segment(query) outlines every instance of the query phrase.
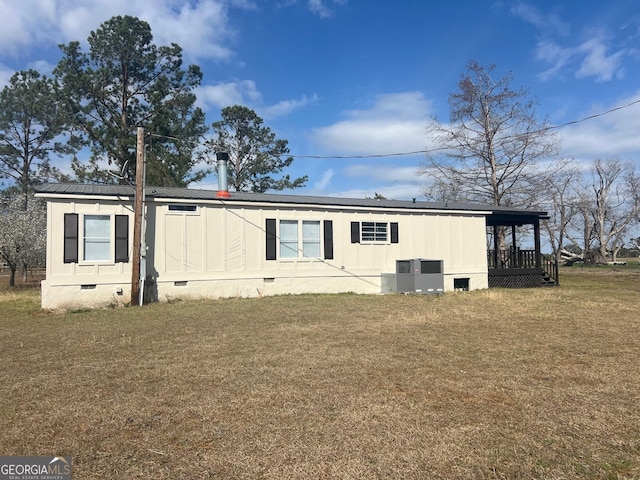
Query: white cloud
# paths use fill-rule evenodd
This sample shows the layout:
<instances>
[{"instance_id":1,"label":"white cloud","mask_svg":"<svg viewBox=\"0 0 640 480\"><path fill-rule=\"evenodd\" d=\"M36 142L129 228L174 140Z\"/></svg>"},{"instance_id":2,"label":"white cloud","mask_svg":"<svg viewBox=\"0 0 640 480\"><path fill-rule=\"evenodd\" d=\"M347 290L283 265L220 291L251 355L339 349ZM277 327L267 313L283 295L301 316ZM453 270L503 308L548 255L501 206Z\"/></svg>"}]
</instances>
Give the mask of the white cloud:
<instances>
[{"instance_id":1,"label":"white cloud","mask_svg":"<svg viewBox=\"0 0 640 480\"><path fill-rule=\"evenodd\" d=\"M417 166L399 166L391 163L372 166L371 164L357 164L349 166L344 170L344 174L349 177L362 178L367 178L379 181L405 185L410 184L414 185L423 184L424 180L417 175Z\"/></svg>"},{"instance_id":2,"label":"white cloud","mask_svg":"<svg viewBox=\"0 0 640 480\"><path fill-rule=\"evenodd\" d=\"M293 111L299 109L316 102L319 97L315 94L310 96L304 95L299 99L295 100L284 100L270 106L262 106L262 95L253 80L239 80L234 82L226 82L213 85L207 85L199 87L196 92L198 105L206 111L212 108L222 108L233 105L245 105L255 110L259 115L265 119L272 119L278 117L286 116Z\"/></svg>"},{"instance_id":3,"label":"white cloud","mask_svg":"<svg viewBox=\"0 0 640 480\"><path fill-rule=\"evenodd\" d=\"M308 7L311 12L321 18L326 18L330 17L334 14L334 10L331 6L342 5L347 4L346 0L334 0L330 1L324 0L308 0Z\"/></svg>"},{"instance_id":4,"label":"white cloud","mask_svg":"<svg viewBox=\"0 0 640 480\"><path fill-rule=\"evenodd\" d=\"M562 144L562 149L565 156L583 160L592 160L598 158L610 158L614 157L625 158L637 158L640 151L640 136L637 131L637 119L640 112L640 104L635 104L626 108L612 112L584 122L562 128L558 131ZM640 98L640 90L635 95L624 98L612 106L595 106L585 113L583 117L595 114L626 105Z\"/></svg>"},{"instance_id":5,"label":"white cloud","mask_svg":"<svg viewBox=\"0 0 640 480\"><path fill-rule=\"evenodd\" d=\"M50 2L39 1L29 2L16 2L2 1L0 4L0 53L5 53L10 55L17 56L26 48L31 46L38 38L47 37L46 32L52 28L51 18L48 18L50 9L48 5Z\"/></svg>"},{"instance_id":6,"label":"white cloud","mask_svg":"<svg viewBox=\"0 0 640 480\"><path fill-rule=\"evenodd\" d=\"M11 77L15 72L15 70L9 68L2 64L0 64L0 89L9 84L9 81Z\"/></svg>"},{"instance_id":7,"label":"white cloud","mask_svg":"<svg viewBox=\"0 0 640 480\"><path fill-rule=\"evenodd\" d=\"M562 45L551 38L557 35L567 37L570 32L570 25L555 13L545 13L528 2L519 1L510 10L513 15L536 27L539 31L541 38L538 42L535 53L536 59L552 65L538 76L543 80L547 80L557 76L562 76L566 70L577 78L593 77L599 82L606 82L623 75L622 63L625 56L630 55L629 51L622 50L612 51L610 44L610 33L601 28L585 27L583 35L584 40L580 43L571 45Z\"/></svg>"},{"instance_id":8,"label":"white cloud","mask_svg":"<svg viewBox=\"0 0 640 480\"><path fill-rule=\"evenodd\" d=\"M541 79L546 80L559 75L566 69L575 68L573 75L577 78L595 77L596 81L601 82L608 81L623 74L622 62L626 52L622 50L610 53L603 37L593 37L574 47L563 47L549 41L539 43L536 52L536 58L553 65L539 75ZM579 65L576 69L575 65Z\"/></svg>"},{"instance_id":9,"label":"white cloud","mask_svg":"<svg viewBox=\"0 0 640 480\"><path fill-rule=\"evenodd\" d=\"M106 10L100 10L101 14L97 15L95 11L77 2L65 2L64 8L57 16L57 22L59 26L59 30L50 27L50 35L60 42L65 42L77 40L84 44L90 32L98 28L101 23L113 16L108 13L111 10L105 4ZM124 9L123 13L127 12Z\"/></svg>"},{"instance_id":10,"label":"white cloud","mask_svg":"<svg viewBox=\"0 0 640 480\"><path fill-rule=\"evenodd\" d=\"M229 26L228 8L254 9L254 3L247 0L234 0L230 2L222 0L157 0L153 2L146 0L30 0L21 2L0 1L0 52L16 56L26 49L33 48L43 43L54 44L77 40L84 44L90 32L98 28L103 22L116 15L132 15L148 22L151 27L155 43L162 45L174 42L181 46L187 59L207 58L219 60L229 58L233 53L226 43L236 34Z\"/></svg>"},{"instance_id":11,"label":"white cloud","mask_svg":"<svg viewBox=\"0 0 640 480\"><path fill-rule=\"evenodd\" d=\"M20 17L16 11L15 6L3 1L0 5L0 31L0 45L2 45L5 52L12 54L16 54L16 48L21 45L28 42L28 35Z\"/></svg>"},{"instance_id":12,"label":"white cloud","mask_svg":"<svg viewBox=\"0 0 640 480\"><path fill-rule=\"evenodd\" d=\"M233 37L234 33L228 24L227 7L223 1L203 0L192 6L189 2L182 6L177 15L168 8L161 12L154 7L149 14L149 21L157 43L161 44L178 43L190 58L228 59L233 53L223 42ZM251 8L247 2L243 8Z\"/></svg>"},{"instance_id":13,"label":"white cloud","mask_svg":"<svg viewBox=\"0 0 640 480\"><path fill-rule=\"evenodd\" d=\"M335 173L333 169L329 168L329 169L325 171L321 177L314 185L314 189L322 191L326 189Z\"/></svg>"},{"instance_id":14,"label":"white cloud","mask_svg":"<svg viewBox=\"0 0 640 480\"><path fill-rule=\"evenodd\" d=\"M541 42L537 44L536 53L536 58L552 65L551 67L540 74L539 77L543 80L547 80L559 74L570 62L574 54L573 49L568 48L564 48L552 42Z\"/></svg>"},{"instance_id":15,"label":"white cloud","mask_svg":"<svg viewBox=\"0 0 640 480\"><path fill-rule=\"evenodd\" d=\"M430 111L431 105L421 92L406 92L402 93L379 95L376 99L374 105L366 109L345 112L346 119L325 127L315 129L312 133L313 141L324 150L338 154L369 155L383 154L423 150L427 141L425 130L426 121Z\"/></svg>"},{"instance_id":16,"label":"white cloud","mask_svg":"<svg viewBox=\"0 0 640 480\"><path fill-rule=\"evenodd\" d=\"M517 2L511 9L511 13L515 16L520 18L530 24L543 31L547 31L563 35L569 35L570 31L570 25L566 22L558 15L554 13L544 13L531 4L524 2Z\"/></svg>"},{"instance_id":17,"label":"white cloud","mask_svg":"<svg viewBox=\"0 0 640 480\"><path fill-rule=\"evenodd\" d=\"M41 74L51 77L52 76L52 72L56 65L50 63L44 60L39 60L37 61L31 62L27 65L27 69L33 69L37 71Z\"/></svg>"},{"instance_id":18,"label":"white cloud","mask_svg":"<svg viewBox=\"0 0 640 480\"><path fill-rule=\"evenodd\" d=\"M231 5L237 8L245 10L254 10L252 11L258 10L258 7L256 3L250 0L229 0L231 1Z\"/></svg>"},{"instance_id":19,"label":"white cloud","mask_svg":"<svg viewBox=\"0 0 640 480\"><path fill-rule=\"evenodd\" d=\"M212 107L222 108L227 106L236 105L246 105L259 101L262 95L258 90L254 81L250 80L239 80L241 81L221 83L214 85L207 85L199 87L196 92L199 106L206 110Z\"/></svg>"},{"instance_id":20,"label":"white cloud","mask_svg":"<svg viewBox=\"0 0 640 480\"><path fill-rule=\"evenodd\" d=\"M297 2L297 0L282 0L277 2L276 3L276 8L286 8L295 5Z\"/></svg>"},{"instance_id":21,"label":"white cloud","mask_svg":"<svg viewBox=\"0 0 640 480\"><path fill-rule=\"evenodd\" d=\"M307 0L307 7L311 13L321 18L327 18L332 17L335 13L335 7L341 6L346 4L348 0ZM276 8L287 8L297 4L299 0L280 0L275 3Z\"/></svg>"},{"instance_id":22,"label":"white cloud","mask_svg":"<svg viewBox=\"0 0 640 480\"><path fill-rule=\"evenodd\" d=\"M309 97L307 95L303 95L300 99L294 100L284 100L279 102L274 105L269 106L259 109L261 116L266 119L270 119L287 115L293 111L307 106L318 101L318 96L314 94Z\"/></svg>"},{"instance_id":23,"label":"white cloud","mask_svg":"<svg viewBox=\"0 0 640 480\"><path fill-rule=\"evenodd\" d=\"M373 198L376 193L390 199L408 199L422 197L425 183L425 179L417 176L417 167L413 165L404 165L400 166L396 163L387 162L374 165L359 163L348 165L340 174L336 173L332 178L340 177L339 185L351 185L351 188L343 188L330 191L331 196L353 198Z\"/></svg>"},{"instance_id":24,"label":"white cloud","mask_svg":"<svg viewBox=\"0 0 640 480\"><path fill-rule=\"evenodd\" d=\"M592 76L601 82L608 81L612 79L614 75L621 74L621 65L624 52L620 51L607 55L607 48L600 39L594 38L583 43L578 49L579 52L584 54L585 56L579 69L576 73L576 77L580 78Z\"/></svg>"}]
</instances>

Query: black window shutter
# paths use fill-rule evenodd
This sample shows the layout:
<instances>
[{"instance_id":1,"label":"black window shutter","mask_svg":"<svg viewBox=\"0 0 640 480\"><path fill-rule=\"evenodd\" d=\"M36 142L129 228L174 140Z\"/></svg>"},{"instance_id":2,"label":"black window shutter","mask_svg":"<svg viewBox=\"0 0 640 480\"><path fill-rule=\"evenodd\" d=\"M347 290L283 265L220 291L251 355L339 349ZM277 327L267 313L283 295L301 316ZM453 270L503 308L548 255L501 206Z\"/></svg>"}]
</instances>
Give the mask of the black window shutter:
<instances>
[{"instance_id":1,"label":"black window shutter","mask_svg":"<svg viewBox=\"0 0 640 480\"><path fill-rule=\"evenodd\" d=\"M324 251L324 259L331 260L334 258L333 253L333 237L332 220L325 220L323 225Z\"/></svg>"},{"instance_id":2,"label":"black window shutter","mask_svg":"<svg viewBox=\"0 0 640 480\"><path fill-rule=\"evenodd\" d=\"M276 260L276 239L277 241L276 232L276 219L266 219L266 260Z\"/></svg>"},{"instance_id":3,"label":"black window shutter","mask_svg":"<svg viewBox=\"0 0 640 480\"><path fill-rule=\"evenodd\" d=\"M124 262L124 263L129 262L129 250L128 246L129 242L129 217L126 215L115 215L115 263Z\"/></svg>"},{"instance_id":4,"label":"black window shutter","mask_svg":"<svg viewBox=\"0 0 640 480\"><path fill-rule=\"evenodd\" d=\"M398 223L393 222L395 223L390 223L391 233L391 243L399 243L398 230Z\"/></svg>"},{"instance_id":5,"label":"black window shutter","mask_svg":"<svg viewBox=\"0 0 640 480\"><path fill-rule=\"evenodd\" d=\"M66 213L64 217L64 263L78 263L78 214Z\"/></svg>"},{"instance_id":6,"label":"black window shutter","mask_svg":"<svg viewBox=\"0 0 640 480\"><path fill-rule=\"evenodd\" d=\"M351 222L351 243L360 243L360 223L358 222Z\"/></svg>"}]
</instances>

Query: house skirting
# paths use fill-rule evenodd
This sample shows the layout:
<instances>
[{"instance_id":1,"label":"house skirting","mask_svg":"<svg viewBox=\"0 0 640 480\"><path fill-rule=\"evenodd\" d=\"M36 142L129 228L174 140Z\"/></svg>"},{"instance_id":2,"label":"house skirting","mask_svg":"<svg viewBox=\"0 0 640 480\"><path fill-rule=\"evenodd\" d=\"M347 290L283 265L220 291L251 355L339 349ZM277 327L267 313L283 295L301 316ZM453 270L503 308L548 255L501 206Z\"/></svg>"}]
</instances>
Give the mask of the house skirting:
<instances>
[{"instance_id":1,"label":"house skirting","mask_svg":"<svg viewBox=\"0 0 640 480\"><path fill-rule=\"evenodd\" d=\"M337 276L318 276L231 278L208 279L188 278L182 279L174 276L171 280L151 279L145 283L144 294L145 303L192 299L247 298L277 295L298 294L333 294L342 293L375 294L384 293L383 276L373 274L356 276L345 275ZM124 278L120 282L116 281L102 284L54 284L46 280L42 282L42 309L63 309L98 308L123 305L130 303L131 287L130 281ZM470 290L487 289L487 273L458 273L445 276L445 291L453 291L455 282L464 279Z\"/></svg>"},{"instance_id":2,"label":"house skirting","mask_svg":"<svg viewBox=\"0 0 640 480\"><path fill-rule=\"evenodd\" d=\"M489 288L532 288L543 286L544 272L543 268L515 268L513 269L489 269L488 274Z\"/></svg>"}]
</instances>

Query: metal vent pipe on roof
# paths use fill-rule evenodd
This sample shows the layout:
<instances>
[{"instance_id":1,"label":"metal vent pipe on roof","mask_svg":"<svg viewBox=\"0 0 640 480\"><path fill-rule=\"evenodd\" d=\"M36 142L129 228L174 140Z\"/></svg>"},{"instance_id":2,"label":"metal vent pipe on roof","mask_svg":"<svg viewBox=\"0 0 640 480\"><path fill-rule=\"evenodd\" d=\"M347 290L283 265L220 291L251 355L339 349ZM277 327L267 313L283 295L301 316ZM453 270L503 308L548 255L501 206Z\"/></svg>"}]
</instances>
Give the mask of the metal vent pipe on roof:
<instances>
[{"instance_id":1,"label":"metal vent pipe on roof","mask_svg":"<svg viewBox=\"0 0 640 480\"><path fill-rule=\"evenodd\" d=\"M216 152L217 164L218 191L215 198L231 198L228 190L228 180L227 163L230 155L226 152Z\"/></svg>"}]
</instances>

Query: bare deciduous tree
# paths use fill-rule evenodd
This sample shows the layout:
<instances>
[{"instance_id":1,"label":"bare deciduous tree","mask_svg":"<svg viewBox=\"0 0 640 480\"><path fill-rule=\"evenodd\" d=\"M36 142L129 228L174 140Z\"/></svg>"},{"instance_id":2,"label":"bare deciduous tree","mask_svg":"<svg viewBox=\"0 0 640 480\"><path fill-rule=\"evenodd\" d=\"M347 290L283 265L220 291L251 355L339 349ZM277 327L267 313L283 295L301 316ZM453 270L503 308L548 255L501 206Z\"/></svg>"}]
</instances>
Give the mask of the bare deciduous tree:
<instances>
[{"instance_id":1,"label":"bare deciduous tree","mask_svg":"<svg viewBox=\"0 0 640 480\"><path fill-rule=\"evenodd\" d=\"M425 192L428 197L441 199L479 201L498 206L526 206L532 197L532 180L539 175L535 168L538 160L554 157L558 150L556 139L549 129L546 120L541 122L537 118L534 102L525 88L513 89L511 85L513 78L510 73L496 80L491 77L496 65L482 66L472 60L458 83L459 90L449 96L450 123L444 124L434 118L428 123L427 132L436 147L418 173L429 177L430 185Z\"/></svg>"},{"instance_id":2,"label":"bare deciduous tree","mask_svg":"<svg viewBox=\"0 0 640 480\"><path fill-rule=\"evenodd\" d=\"M0 207L0 259L8 265L10 272L9 285L14 286L16 271L21 268L25 277L28 268L35 266L43 266L45 262L46 244L46 208L44 202L39 199L30 199L25 206L22 196L15 196L6 200Z\"/></svg>"},{"instance_id":3,"label":"bare deciduous tree","mask_svg":"<svg viewBox=\"0 0 640 480\"><path fill-rule=\"evenodd\" d=\"M571 226L579 212L580 204L579 190L576 186L580 184L581 173L577 165L571 160L555 163L554 169L548 171L541 181L547 187L540 190L540 206L549 213L549 219L542 221L542 227L547 233L552 251L557 261L561 262L562 251L564 244L571 236Z\"/></svg>"},{"instance_id":4,"label":"bare deciduous tree","mask_svg":"<svg viewBox=\"0 0 640 480\"><path fill-rule=\"evenodd\" d=\"M592 236L595 241L594 262L599 263L606 262L607 251L612 251L614 261L619 250L624 244L623 239L629 232L630 227L636 222L640 211L640 183L632 163L624 163L617 159L599 160L594 161L590 174L590 191L593 195L591 205L591 215L593 223L593 229Z\"/></svg>"},{"instance_id":5,"label":"bare deciduous tree","mask_svg":"<svg viewBox=\"0 0 640 480\"><path fill-rule=\"evenodd\" d=\"M592 250L593 227L593 223L591 215L591 201L588 190L585 190L584 180L581 176L576 179L577 185L575 192L576 196L574 206L575 210L569 225L567 233L567 240L573 247L571 252L572 260L584 260L586 253ZM563 255L566 250L563 245ZM577 251L581 252L578 256Z\"/></svg>"}]
</instances>

